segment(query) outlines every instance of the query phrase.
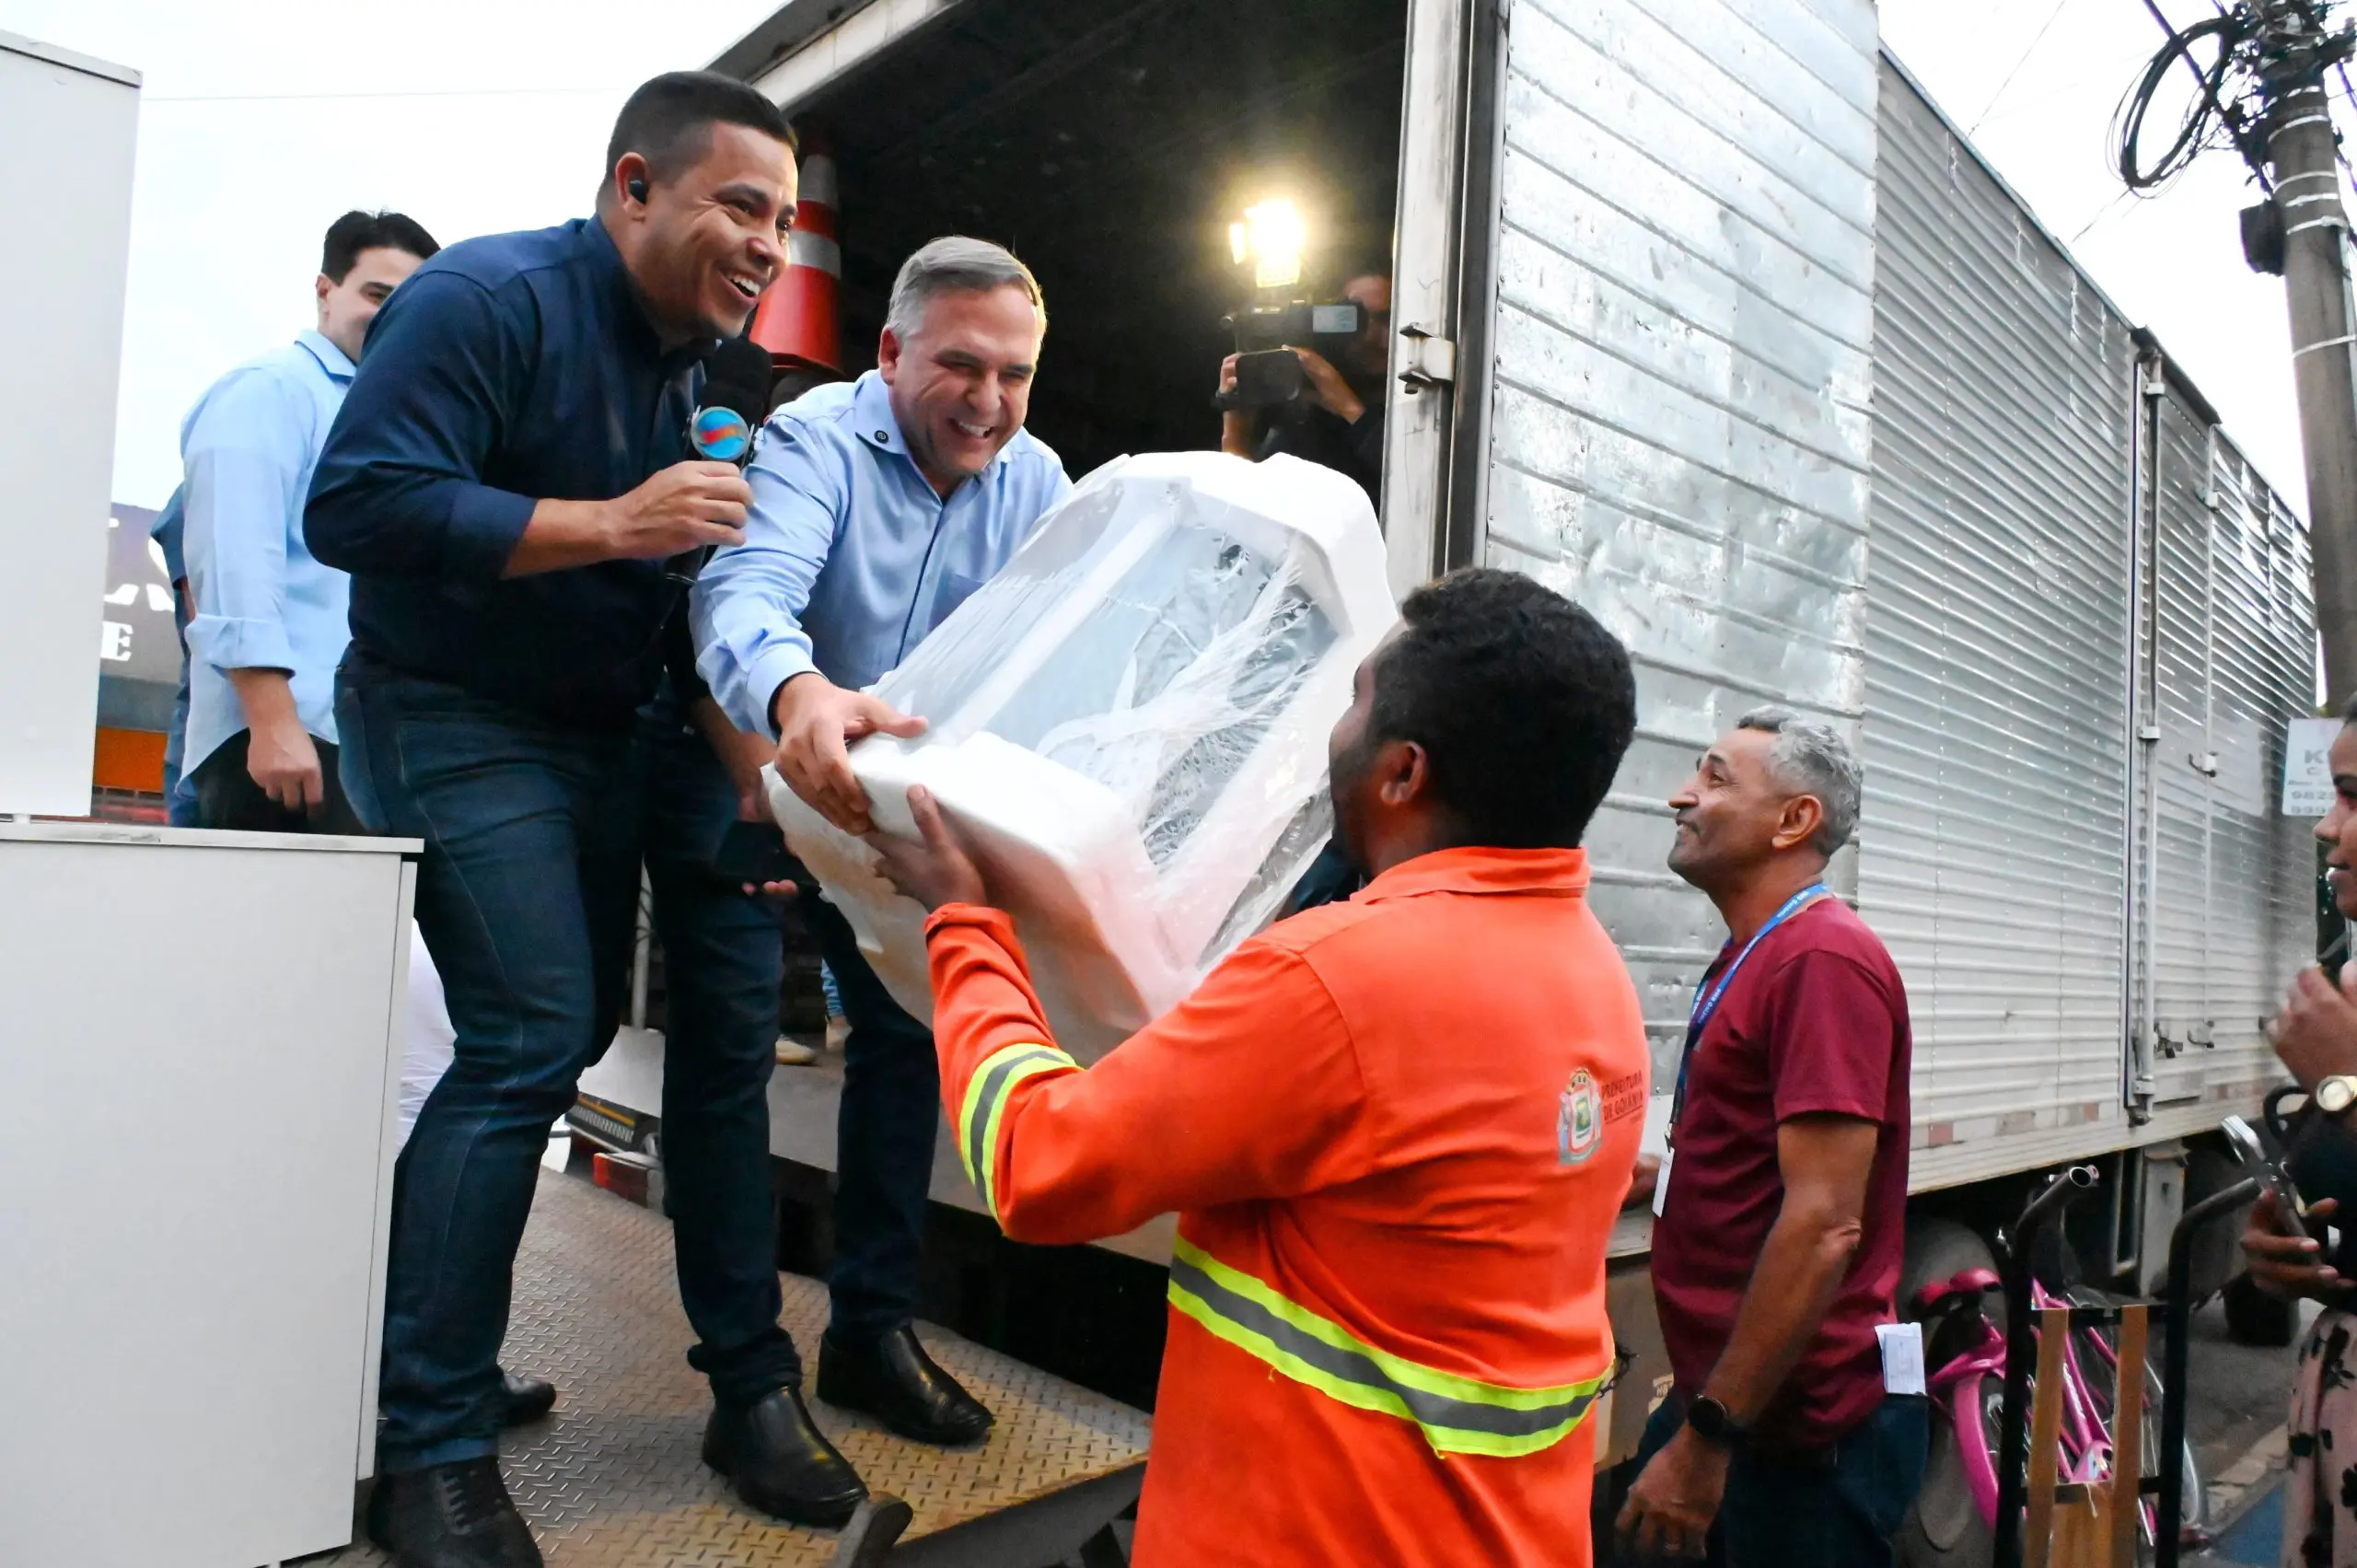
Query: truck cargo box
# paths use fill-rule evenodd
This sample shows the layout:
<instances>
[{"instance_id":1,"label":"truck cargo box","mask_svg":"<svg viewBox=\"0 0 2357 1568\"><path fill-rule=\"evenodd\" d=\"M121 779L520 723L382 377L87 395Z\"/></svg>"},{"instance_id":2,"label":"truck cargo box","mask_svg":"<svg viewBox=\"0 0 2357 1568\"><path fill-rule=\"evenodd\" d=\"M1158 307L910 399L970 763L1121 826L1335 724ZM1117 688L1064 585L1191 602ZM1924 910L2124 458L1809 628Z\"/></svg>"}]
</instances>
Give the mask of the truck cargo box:
<instances>
[{"instance_id":1,"label":"truck cargo box","mask_svg":"<svg viewBox=\"0 0 2357 1568\"><path fill-rule=\"evenodd\" d=\"M1395 587L1473 561L1527 571L1587 604L1631 645L1640 674L1639 737L1592 836L1597 904L1640 982L1666 1086L1696 978L1720 941L1714 912L1666 870L1666 797L1701 747L1751 705L1782 702L1849 728L1866 761L1864 824L1833 877L1891 945L1909 983L1916 1029L1914 1183L1945 1187L2189 1134L2250 1103L2270 1069L2259 1025L2314 940L2306 824L2274 812L2288 720L2315 709L2306 529L2245 458L2181 372L2120 313L1881 46L1870 0L1284 0L1247 7L1190 0L1106 6L1075 0L794 0L719 61L830 135L840 167L846 344L872 344L893 268L931 235L958 227L1011 243L1039 273L1051 320L1030 418L1080 472L1118 453L1213 445L1210 392L1234 296L1225 228L1248 192L1287 181L1314 219L1313 281L1330 288L1372 247L1396 279L1381 511Z\"/></svg>"}]
</instances>

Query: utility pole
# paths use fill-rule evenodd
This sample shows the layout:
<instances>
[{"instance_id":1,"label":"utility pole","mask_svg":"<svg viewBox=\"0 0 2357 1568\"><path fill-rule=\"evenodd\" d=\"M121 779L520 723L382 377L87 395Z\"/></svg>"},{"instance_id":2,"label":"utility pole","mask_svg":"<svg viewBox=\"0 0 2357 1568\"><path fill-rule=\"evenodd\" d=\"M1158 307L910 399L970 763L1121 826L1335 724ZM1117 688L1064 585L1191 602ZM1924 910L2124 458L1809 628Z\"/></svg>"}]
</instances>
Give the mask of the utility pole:
<instances>
[{"instance_id":1,"label":"utility pole","mask_svg":"<svg viewBox=\"0 0 2357 1568\"><path fill-rule=\"evenodd\" d=\"M2357 695L2357 307L2351 297L2349 224L2341 197L2337 140L2324 83L2329 40L2304 0L2270 0L2262 17L2264 130L2273 176L2306 476L2316 604L2329 703L2337 709Z\"/></svg>"}]
</instances>

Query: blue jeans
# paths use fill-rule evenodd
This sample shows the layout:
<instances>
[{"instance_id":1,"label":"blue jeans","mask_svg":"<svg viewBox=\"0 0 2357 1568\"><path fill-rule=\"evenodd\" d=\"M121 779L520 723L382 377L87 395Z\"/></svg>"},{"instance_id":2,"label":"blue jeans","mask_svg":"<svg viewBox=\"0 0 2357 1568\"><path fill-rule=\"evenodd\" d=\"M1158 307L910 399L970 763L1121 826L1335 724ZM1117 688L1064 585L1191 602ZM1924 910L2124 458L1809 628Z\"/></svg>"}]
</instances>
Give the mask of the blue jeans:
<instances>
[{"instance_id":1,"label":"blue jeans","mask_svg":"<svg viewBox=\"0 0 2357 1568\"><path fill-rule=\"evenodd\" d=\"M453 1063L425 1102L396 1167L385 1324L380 1465L389 1474L493 1454L500 1405L499 1351L506 1329L514 1263L551 1124L573 1104L578 1075L609 1044L620 1018L633 930L642 839L642 749L638 734L569 729L447 684L397 674L353 654L338 675L342 778L355 812L372 830L424 839L415 917L442 977L456 1039ZM789 1368L792 1346L777 1347L765 1099L743 1088L752 1068L721 1051L682 1052L689 1069L667 1087L667 1143L688 1159L671 1173L672 1207L693 1216L677 1230L686 1303L717 1384L762 1356ZM714 973L694 918L676 916L691 972ZM699 1113L726 1128L714 1150L696 1148ZM773 1062L775 989L760 1046ZM770 926L769 967L781 962L775 924Z\"/></svg>"},{"instance_id":2,"label":"blue jeans","mask_svg":"<svg viewBox=\"0 0 2357 1568\"><path fill-rule=\"evenodd\" d=\"M806 897L801 903L837 987L849 1028L838 1121L838 1175L834 1205L835 1259L830 1276L830 1337L859 1345L908 1323L914 1315L927 1201L940 1113L938 1064L930 1029L899 1007L859 952L854 935L840 912L819 898Z\"/></svg>"},{"instance_id":3,"label":"blue jeans","mask_svg":"<svg viewBox=\"0 0 2357 1568\"><path fill-rule=\"evenodd\" d=\"M1739 1450L1733 1458L1719 1515L1710 1533L1708 1562L1712 1568L1888 1568L1894 1560L1891 1543L1921 1486L1929 1450L1928 1402L1922 1397L1892 1395L1817 1463L1781 1463L1775 1451ZM1652 1413L1635 1463L1640 1470L1675 1435L1683 1422L1684 1404L1675 1393Z\"/></svg>"},{"instance_id":4,"label":"blue jeans","mask_svg":"<svg viewBox=\"0 0 2357 1568\"><path fill-rule=\"evenodd\" d=\"M791 1339L778 1322L783 1305L777 1271L767 1086L775 1065L784 971L783 916L775 905L716 877L713 865L725 831L737 816L736 792L723 765L667 694L650 706L641 737L645 774L644 856L654 895L654 921L665 955L667 1022L662 1120L662 1156L682 1303L700 1341L688 1353L722 1403L745 1404L801 1380L802 1366Z\"/></svg>"}]
</instances>

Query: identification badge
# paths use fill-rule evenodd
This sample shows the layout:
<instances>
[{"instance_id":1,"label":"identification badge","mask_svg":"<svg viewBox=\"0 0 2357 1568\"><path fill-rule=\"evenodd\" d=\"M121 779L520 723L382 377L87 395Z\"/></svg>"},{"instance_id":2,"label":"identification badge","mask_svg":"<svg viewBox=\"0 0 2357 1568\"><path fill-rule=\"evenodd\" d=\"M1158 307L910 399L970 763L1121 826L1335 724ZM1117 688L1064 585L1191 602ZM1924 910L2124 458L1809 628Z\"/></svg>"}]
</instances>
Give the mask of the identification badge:
<instances>
[{"instance_id":1,"label":"identification badge","mask_svg":"<svg viewBox=\"0 0 2357 1568\"><path fill-rule=\"evenodd\" d=\"M1880 1348L1886 1393L1895 1395L1925 1395L1926 1376L1921 1325L1910 1323L1882 1323L1875 1328Z\"/></svg>"},{"instance_id":2,"label":"identification badge","mask_svg":"<svg viewBox=\"0 0 2357 1568\"><path fill-rule=\"evenodd\" d=\"M1657 1172L1652 1202L1652 1213L1657 1220L1665 1214L1666 1197L1675 1154L1673 1147L1664 1149Z\"/></svg>"}]
</instances>

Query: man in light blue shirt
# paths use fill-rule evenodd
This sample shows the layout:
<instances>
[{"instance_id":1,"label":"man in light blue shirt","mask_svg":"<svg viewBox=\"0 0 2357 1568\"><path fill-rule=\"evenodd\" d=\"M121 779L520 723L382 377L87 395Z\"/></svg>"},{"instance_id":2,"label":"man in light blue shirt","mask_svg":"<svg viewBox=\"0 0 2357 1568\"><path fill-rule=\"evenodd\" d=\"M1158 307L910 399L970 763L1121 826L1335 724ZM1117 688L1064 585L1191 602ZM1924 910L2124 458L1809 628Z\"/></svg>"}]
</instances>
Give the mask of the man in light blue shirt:
<instances>
[{"instance_id":1,"label":"man in light blue shirt","mask_svg":"<svg viewBox=\"0 0 2357 1568\"><path fill-rule=\"evenodd\" d=\"M318 326L288 345L235 369L209 388L181 425L184 482L165 509L179 526L192 611L186 632L189 696L181 761L199 827L268 831L362 831L336 779L333 674L348 641L349 578L312 558L302 526L311 472L351 380L370 321L393 289L439 247L423 227L401 214L354 212L330 226L316 285Z\"/></svg>"},{"instance_id":2,"label":"man in light blue shirt","mask_svg":"<svg viewBox=\"0 0 2357 1568\"><path fill-rule=\"evenodd\" d=\"M763 428L747 476L754 494L743 544L723 550L704 570L691 598L700 672L735 725L778 738L777 769L796 794L850 832L871 827L863 794L849 768L846 743L876 731L912 736L923 727L865 691L995 572L1071 486L1057 456L1022 429L1046 319L1032 273L1000 246L957 237L935 240L908 259L896 280L874 370L852 384L821 387L777 412ZM928 1030L892 1003L835 909L812 898L803 904L842 995L850 1026L840 1110L831 1323L823 1340L816 1391L823 1401L872 1413L902 1436L932 1443L970 1443L989 1430L992 1415L927 1356L911 1329L939 1101L937 1064Z\"/></svg>"},{"instance_id":3,"label":"man in light blue shirt","mask_svg":"<svg viewBox=\"0 0 2357 1568\"><path fill-rule=\"evenodd\" d=\"M182 550L183 507L181 492L176 490L151 523L151 538L163 556L173 601L174 623L180 656L180 672L163 761L162 777L168 826L186 828L198 826L192 788L184 775L184 750L190 700L190 673L186 635L191 615L186 570Z\"/></svg>"}]
</instances>

